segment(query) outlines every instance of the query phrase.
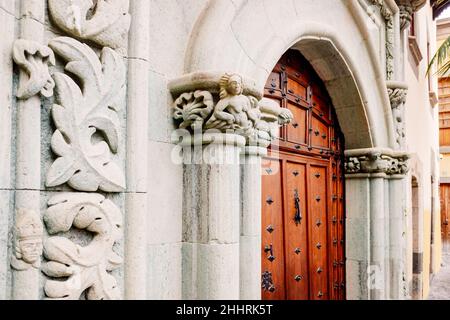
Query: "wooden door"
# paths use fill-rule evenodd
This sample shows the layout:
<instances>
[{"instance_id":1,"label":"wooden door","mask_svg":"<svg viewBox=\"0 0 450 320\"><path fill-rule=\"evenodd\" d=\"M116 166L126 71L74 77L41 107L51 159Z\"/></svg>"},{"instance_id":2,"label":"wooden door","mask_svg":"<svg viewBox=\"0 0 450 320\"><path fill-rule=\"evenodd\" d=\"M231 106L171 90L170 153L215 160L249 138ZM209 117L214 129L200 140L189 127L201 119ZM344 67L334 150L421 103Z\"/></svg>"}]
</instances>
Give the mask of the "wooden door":
<instances>
[{"instance_id":1,"label":"wooden door","mask_svg":"<svg viewBox=\"0 0 450 320\"><path fill-rule=\"evenodd\" d=\"M265 91L265 97L272 99L284 108L288 108L294 113L295 121L286 128L281 129L280 139L273 144L262 168L262 297L266 300L345 300L344 206L343 139L330 99L322 82L304 57L298 51L290 50L281 59L269 77Z\"/></svg>"},{"instance_id":2,"label":"wooden door","mask_svg":"<svg viewBox=\"0 0 450 320\"><path fill-rule=\"evenodd\" d=\"M450 221L450 184L441 184L440 189L441 212L441 228L442 238L443 242L449 242L450 238L450 225L449 227Z\"/></svg>"}]
</instances>

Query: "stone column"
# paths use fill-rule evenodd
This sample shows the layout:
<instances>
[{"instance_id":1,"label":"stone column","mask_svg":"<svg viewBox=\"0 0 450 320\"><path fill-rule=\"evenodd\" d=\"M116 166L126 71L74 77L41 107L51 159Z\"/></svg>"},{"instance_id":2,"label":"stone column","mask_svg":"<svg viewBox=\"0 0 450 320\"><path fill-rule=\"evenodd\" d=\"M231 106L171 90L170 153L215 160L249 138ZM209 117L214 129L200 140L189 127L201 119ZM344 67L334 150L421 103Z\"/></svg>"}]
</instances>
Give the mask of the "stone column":
<instances>
[{"instance_id":1,"label":"stone column","mask_svg":"<svg viewBox=\"0 0 450 320\"><path fill-rule=\"evenodd\" d=\"M147 188L148 128L149 80L148 71L149 65L147 60L149 55L149 35L148 16L151 3L147 0L132 0L130 4L130 13L133 18L131 22L128 53L128 92L127 115L127 171L126 218L125 243L125 299L147 299L147 294L147 214Z\"/></svg>"},{"instance_id":2,"label":"stone column","mask_svg":"<svg viewBox=\"0 0 450 320\"><path fill-rule=\"evenodd\" d=\"M389 299L398 289L398 285L392 283L391 279L398 283L401 265L402 255L393 256L393 252L397 252L402 246L402 241L396 243L393 248L389 246L394 240L402 237L402 223L398 223L399 216L403 213L402 207L404 195L394 181L408 172L406 161L408 157L405 153L396 152L389 149L375 149L351 150L346 152L346 163L347 219L347 249L347 299L369 299L376 300Z\"/></svg>"},{"instance_id":3,"label":"stone column","mask_svg":"<svg viewBox=\"0 0 450 320\"><path fill-rule=\"evenodd\" d=\"M404 291L403 293L404 283L403 277L405 271L403 249L406 239L403 231L405 212L405 202L403 197L406 197L405 180L403 175L393 175L390 181L389 194L390 199L389 204L390 215L389 220L390 227L389 231L390 257L389 255L390 269L390 281L391 287L389 299L396 300L400 300L404 299Z\"/></svg>"},{"instance_id":4,"label":"stone column","mask_svg":"<svg viewBox=\"0 0 450 320\"><path fill-rule=\"evenodd\" d=\"M240 244L240 299L245 300L261 300L261 169L262 163L261 158L267 154L266 147L254 147L246 147L242 156L241 175L241 211Z\"/></svg>"},{"instance_id":5,"label":"stone column","mask_svg":"<svg viewBox=\"0 0 450 320\"><path fill-rule=\"evenodd\" d=\"M347 170L346 179L346 251L347 297L348 300L370 300L369 287L370 246L370 182L367 174L354 173L351 171Z\"/></svg>"},{"instance_id":6,"label":"stone column","mask_svg":"<svg viewBox=\"0 0 450 320\"><path fill-rule=\"evenodd\" d=\"M228 299L232 300L239 299L239 231L240 213L239 206L240 190L239 186L240 174L240 153L245 144L245 139L240 135L217 133L206 133L191 144L184 146L183 153L185 170L184 175L185 204L183 222L183 299L198 299L205 300Z\"/></svg>"},{"instance_id":7,"label":"stone column","mask_svg":"<svg viewBox=\"0 0 450 320\"><path fill-rule=\"evenodd\" d=\"M2 40L0 44L0 85L0 103L2 111L0 113L0 136L2 140L0 144L0 243L6 244L0 247L0 289L0 300L10 299L11 291L7 284L8 280L9 265L8 258L8 249L7 244L9 236L9 227L12 213L14 192L13 179L11 171L12 160L12 150L11 145L14 134L12 131L13 99L12 95L13 89L13 62L10 55L13 49L13 43L15 38L16 12L15 0L0 3L0 18L3 27L2 36Z\"/></svg>"},{"instance_id":8,"label":"stone column","mask_svg":"<svg viewBox=\"0 0 450 320\"><path fill-rule=\"evenodd\" d=\"M170 83L169 87L175 99L174 106L174 119L180 123L177 136L181 138L181 142L175 141L183 154L184 172L183 227L183 299L260 299L260 236L261 158L272 137L272 123L282 124L287 123L292 119L292 112L274 105L260 104L261 94L255 87L255 82L236 74L220 74L204 72L187 75ZM243 163L241 168L241 154L245 145L262 147L247 147L242 158Z\"/></svg>"},{"instance_id":9,"label":"stone column","mask_svg":"<svg viewBox=\"0 0 450 320\"><path fill-rule=\"evenodd\" d=\"M371 280L373 284L370 289L370 300L384 300L386 297L386 268L385 261L386 255L385 248L386 244L385 241L386 235L385 224L385 220L388 213L385 209L385 199L384 201L385 187L384 180L385 176L382 172L381 174L375 174L370 177L370 230L370 251L371 255L370 260Z\"/></svg>"},{"instance_id":10,"label":"stone column","mask_svg":"<svg viewBox=\"0 0 450 320\"><path fill-rule=\"evenodd\" d=\"M48 72L48 64L54 64L54 56L50 49L42 45L44 37L45 9L45 0L21 0L20 39L15 42L13 52L14 61L20 66L19 85L17 92L17 119L16 146L17 150L16 173L16 187L15 204L16 210L14 236L14 252L11 263L13 270L13 277L12 298L19 300L35 300L39 298L39 269L42 251L42 241L43 229L40 217L41 157L41 130L40 126L41 112L41 95L49 97L53 94L54 83Z\"/></svg>"},{"instance_id":11,"label":"stone column","mask_svg":"<svg viewBox=\"0 0 450 320\"><path fill-rule=\"evenodd\" d=\"M404 232L405 216L406 204L405 200L407 193L407 183L405 171L401 174L391 175L389 185L389 209L390 213L389 220L389 262L390 274L389 281L391 285L390 294L387 298L396 300L405 298L404 293L405 282L404 278L405 270L403 250L406 244L406 238ZM405 150L405 104L407 95L408 87L406 83L397 81L388 81L387 86L392 112L396 137L396 150ZM405 6L401 9L401 16L402 24L408 24L409 17L402 15L408 13L411 8Z\"/></svg>"}]
</instances>

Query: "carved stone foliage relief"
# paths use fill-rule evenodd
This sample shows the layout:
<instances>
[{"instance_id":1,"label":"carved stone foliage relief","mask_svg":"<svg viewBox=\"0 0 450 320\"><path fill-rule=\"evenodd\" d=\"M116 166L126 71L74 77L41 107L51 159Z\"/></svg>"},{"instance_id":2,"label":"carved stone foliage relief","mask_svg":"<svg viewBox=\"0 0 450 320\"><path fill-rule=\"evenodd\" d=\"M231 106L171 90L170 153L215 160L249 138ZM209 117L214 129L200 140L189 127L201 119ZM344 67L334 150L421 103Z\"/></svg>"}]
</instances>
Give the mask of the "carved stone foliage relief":
<instances>
[{"instance_id":1,"label":"carved stone foliage relief","mask_svg":"<svg viewBox=\"0 0 450 320\"><path fill-rule=\"evenodd\" d=\"M55 24L70 35L79 39L91 41L103 47L109 47L115 49L126 47L127 36L130 25L131 18L128 12L129 4L129 0L48 0L50 14Z\"/></svg>"},{"instance_id":2,"label":"carved stone foliage relief","mask_svg":"<svg viewBox=\"0 0 450 320\"><path fill-rule=\"evenodd\" d=\"M120 210L109 200L98 194L67 193L55 196L49 200L49 207L44 216L45 224L50 235L67 232L73 228L82 229L94 235L89 245L83 247L63 236L52 236L44 244L44 256L48 261L43 266L43 272L48 276L54 278L46 281L44 288L45 293L49 298L60 299L79 299L82 293L86 291L86 298L92 300L119 299L121 294L114 277L108 273L119 267L123 259L115 253L113 249L114 243L122 237L122 218Z\"/></svg>"},{"instance_id":3,"label":"carved stone foliage relief","mask_svg":"<svg viewBox=\"0 0 450 320\"><path fill-rule=\"evenodd\" d=\"M406 135L405 130L405 116L404 105L406 101L407 93L407 89L403 88L389 87L388 90L388 94L390 99L393 117L396 136L396 140L397 146L400 149L404 147L405 135Z\"/></svg>"},{"instance_id":4,"label":"carved stone foliage relief","mask_svg":"<svg viewBox=\"0 0 450 320\"><path fill-rule=\"evenodd\" d=\"M358 156L347 156L345 163L345 170L346 174L355 174L362 173L367 174L380 173L384 173L388 175L405 175L409 171L408 162L408 156L403 154L401 155L392 155L384 154L381 152L370 154L365 154Z\"/></svg>"},{"instance_id":5,"label":"carved stone foliage relief","mask_svg":"<svg viewBox=\"0 0 450 320\"><path fill-rule=\"evenodd\" d=\"M379 8L381 15L385 21L386 27L386 40L385 44L386 54L386 79L390 81L393 77L394 71L394 33L395 35L394 28L394 17L391 11L387 7L384 0L371 0L373 4Z\"/></svg>"},{"instance_id":6,"label":"carved stone foliage relief","mask_svg":"<svg viewBox=\"0 0 450 320\"><path fill-rule=\"evenodd\" d=\"M56 157L47 173L46 187L56 187L66 183L75 190L89 192L103 191L108 192L122 192L125 188L125 177L123 167L116 162L121 132L119 113L125 101L126 87L126 68L122 55L126 47L128 30L130 26L129 0L47 0L51 21L72 37L57 37L50 40L48 46L32 40L18 39L14 44L12 58L23 71L17 92L17 98L27 100L39 94L48 98L55 93L55 102L52 108L52 115L56 129L51 140L51 147ZM102 195L95 193L62 193L50 199L44 218L47 231L52 236L43 244L44 227L39 213L28 209L17 209L14 233L14 253L11 259L11 267L17 271L40 268L42 252L46 260L41 270L50 278L45 281L44 293L51 299L78 299L85 294L87 299L121 299L121 294L116 279L109 273L122 264L122 258L114 252L113 247L122 235L122 216L118 207ZM64 64L64 71L50 74L49 67L56 64L55 54ZM91 240L86 246L73 242L83 233L90 234ZM101 48L99 56L88 44L97 44ZM75 39L87 41L83 43Z\"/></svg>"},{"instance_id":7,"label":"carved stone foliage relief","mask_svg":"<svg viewBox=\"0 0 450 320\"><path fill-rule=\"evenodd\" d=\"M20 83L16 96L20 99L28 99L33 96L40 93L43 97L52 97L55 83L50 74L48 68L49 65L55 65L55 59L53 51L49 48L34 41L19 39L15 41L13 51L13 59L18 66L28 74L28 80L24 83Z\"/></svg>"},{"instance_id":8,"label":"carved stone foliage relief","mask_svg":"<svg viewBox=\"0 0 450 320\"><path fill-rule=\"evenodd\" d=\"M118 113L125 90L126 72L123 60L116 52L109 48L103 48L100 60L92 49L87 45L68 37L60 37L50 41L49 46L67 62L65 70L78 78L73 78L63 73L55 73L57 102L52 109L52 115L57 129L54 134L51 142L52 150L58 157L47 173L47 186L52 187L67 183L75 189L82 191L95 191L99 189L108 192L119 192L125 188L125 179L123 171L112 159L113 154L117 153L120 127Z\"/></svg>"}]
</instances>

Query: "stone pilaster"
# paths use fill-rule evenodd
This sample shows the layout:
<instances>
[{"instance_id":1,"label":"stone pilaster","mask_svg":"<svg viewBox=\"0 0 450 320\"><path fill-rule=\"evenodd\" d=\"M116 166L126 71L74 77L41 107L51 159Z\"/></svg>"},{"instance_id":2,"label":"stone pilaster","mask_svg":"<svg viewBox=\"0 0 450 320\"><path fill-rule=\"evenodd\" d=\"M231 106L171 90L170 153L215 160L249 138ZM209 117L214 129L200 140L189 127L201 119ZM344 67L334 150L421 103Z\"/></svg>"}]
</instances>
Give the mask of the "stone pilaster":
<instances>
[{"instance_id":1,"label":"stone pilaster","mask_svg":"<svg viewBox=\"0 0 450 320\"><path fill-rule=\"evenodd\" d=\"M44 32L45 0L34 1L22 0L21 7L20 39L15 42L13 52L13 59L20 68L19 83L17 94L17 139L16 143L17 153L16 165L15 228L15 251L11 262L13 278L12 298L16 300L39 300L39 269L42 252L42 239L43 233L40 218L40 186L41 172L40 168L41 158L40 142L41 132L40 124L41 114L41 96L48 97L53 95L54 83L48 72L48 65L55 63L53 54L49 48L43 45L44 39ZM28 228L34 232L27 234L22 233Z\"/></svg>"},{"instance_id":2,"label":"stone pilaster","mask_svg":"<svg viewBox=\"0 0 450 320\"><path fill-rule=\"evenodd\" d=\"M261 169L262 163L261 158L267 154L266 148L258 147L246 147L241 157L241 205L240 238L240 299L245 300L261 300L261 200Z\"/></svg>"},{"instance_id":3,"label":"stone pilaster","mask_svg":"<svg viewBox=\"0 0 450 320\"><path fill-rule=\"evenodd\" d=\"M178 134L183 155L184 171L183 246L183 299L260 299L261 195L261 156L265 155L273 135L273 123L282 124L289 122L293 115L287 110L268 104L260 104L261 95L251 86L254 82L232 73L223 74L199 73L186 76L171 83L170 88L175 99L174 106L174 119L180 123Z\"/></svg>"}]
</instances>

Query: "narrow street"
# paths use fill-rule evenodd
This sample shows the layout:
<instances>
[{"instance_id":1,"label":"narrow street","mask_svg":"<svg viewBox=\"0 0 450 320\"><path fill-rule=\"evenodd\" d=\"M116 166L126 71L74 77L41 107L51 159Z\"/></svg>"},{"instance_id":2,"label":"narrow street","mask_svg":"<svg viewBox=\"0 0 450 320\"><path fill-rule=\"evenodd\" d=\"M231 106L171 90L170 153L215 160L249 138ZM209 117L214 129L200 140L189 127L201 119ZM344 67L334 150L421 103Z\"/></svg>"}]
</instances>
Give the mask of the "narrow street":
<instances>
[{"instance_id":1,"label":"narrow street","mask_svg":"<svg viewBox=\"0 0 450 320\"><path fill-rule=\"evenodd\" d=\"M448 248L443 250L442 266L441 270L433 279L431 285L430 291L429 300L450 300L450 252Z\"/></svg>"}]
</instances>

